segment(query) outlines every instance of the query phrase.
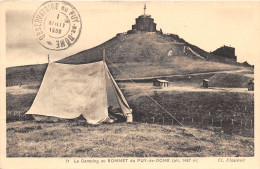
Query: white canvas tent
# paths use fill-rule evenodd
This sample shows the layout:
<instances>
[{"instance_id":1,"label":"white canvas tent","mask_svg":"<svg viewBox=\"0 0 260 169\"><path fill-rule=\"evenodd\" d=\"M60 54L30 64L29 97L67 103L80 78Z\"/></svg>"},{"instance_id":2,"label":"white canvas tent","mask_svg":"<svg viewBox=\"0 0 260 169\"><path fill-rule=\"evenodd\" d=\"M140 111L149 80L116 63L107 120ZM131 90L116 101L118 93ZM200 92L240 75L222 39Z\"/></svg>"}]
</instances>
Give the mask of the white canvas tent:
<instances>
[{"instance_id":1,"label":"white canvas tent","mask_svg":"<svg viewBox=\"0 0 260 169\"><path fill-rule=\"evenodd\" d=\"M50 63L47 69L41 85L36 97L30 109L26 114L39 115L42 117L53 117L65 119L73 119L78 117L81 115L86 119L87 123L96 124L103 122L108 118L108 107L112 106L115 108L121 108L123 114L126 116L132 112L122 93L116 83L109 71L105 62L103 61L93 63L76 65L56 63Z\"/></svg>"}]
</instances>

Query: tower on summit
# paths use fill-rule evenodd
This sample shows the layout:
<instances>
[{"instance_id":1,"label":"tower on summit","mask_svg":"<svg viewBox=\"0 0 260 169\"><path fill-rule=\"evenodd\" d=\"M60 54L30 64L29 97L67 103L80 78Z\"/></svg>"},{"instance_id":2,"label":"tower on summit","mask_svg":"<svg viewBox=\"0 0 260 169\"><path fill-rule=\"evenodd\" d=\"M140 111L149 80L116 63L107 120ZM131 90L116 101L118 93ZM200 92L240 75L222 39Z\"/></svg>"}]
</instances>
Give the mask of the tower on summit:
<instances>
[{"instance_id":1,"label":"tower on summit","mask_svg":"<svg viewBox=\"0 0 260 169\"><path fill-rule=\"evenodd\" d=\"M146 4L144 4L144 14L139 16L140 17L136 18L136 22L133 26L132 24L132 30L129 30L128 33L132 33L149 32L156 32L156 23L154 23L154 19L150 17L152 16L151 15L147 15L146 12Z\"/></svg>"}]
</instances>

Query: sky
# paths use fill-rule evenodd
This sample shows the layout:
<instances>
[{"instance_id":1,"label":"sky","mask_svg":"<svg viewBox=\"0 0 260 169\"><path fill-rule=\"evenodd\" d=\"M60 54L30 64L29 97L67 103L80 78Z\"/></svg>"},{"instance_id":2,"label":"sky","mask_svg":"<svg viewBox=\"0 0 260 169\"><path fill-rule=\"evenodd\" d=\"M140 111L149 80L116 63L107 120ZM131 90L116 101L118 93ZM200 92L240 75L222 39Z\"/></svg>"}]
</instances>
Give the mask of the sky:
<instances>
[{"instance_id":1,"label":"sky","mask_svg":"<svg viewBox=\"0 0 260 169\"><path fill-rule=\"evenodd\" d=\"M237 56L239 62L247 61L253 65L260 56L260 49L258 40L260 36L260 2L253 1L249 2L245 2L241 1L237 2L214 2L210 1L198 2L193 1L191 2L180 1L168 2L159 2L151 1L146 3L146 13L151 15L157 25L157 31L161 28L164 33L170 33L177 34L188 42L197 46L209 52L214 50L224 45L235 47ZM39 1L35 2L24 1L6 2L6 67L22 65L46 63L48 54L50 55L50 60L55 61L79 52L96 46L112 38L118 33L125 32L130 29L135 22L135 18L143 14L144 2L91 2L75 1L70 2L77 10L81 16L82 28L80 36L78 40L74 45L63 51L54 51L44 48L37 40L34 36L32 29L32 18L37 9L43 2Z\"/></svg>"}]
</instances>

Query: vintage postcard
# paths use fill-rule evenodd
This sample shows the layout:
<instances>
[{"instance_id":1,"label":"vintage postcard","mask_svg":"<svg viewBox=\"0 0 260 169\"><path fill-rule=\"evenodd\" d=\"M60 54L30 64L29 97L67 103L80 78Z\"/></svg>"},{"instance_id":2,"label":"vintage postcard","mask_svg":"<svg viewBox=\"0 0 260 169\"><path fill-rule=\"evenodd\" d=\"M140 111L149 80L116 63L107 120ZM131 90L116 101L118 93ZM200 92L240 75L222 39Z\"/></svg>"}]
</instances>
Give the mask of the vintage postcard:
<instances>
[{"instance_id":1,"label":"vintage postcard","mask_svg":"<svg viewBox=\"0 0 260 169\"><path fill-rule=\"evenodd\" d=\"M259 155L259 107L256 103L259 95L257 84L259 77L258 67L260 52L259 44L260 32L260 1L148 1L1 1L0 6L0 16L1 26L0 75L1 149L0 169L15 168L146 168L247 168L256 169L260 168Z\"/></svg>"}]
</instances>

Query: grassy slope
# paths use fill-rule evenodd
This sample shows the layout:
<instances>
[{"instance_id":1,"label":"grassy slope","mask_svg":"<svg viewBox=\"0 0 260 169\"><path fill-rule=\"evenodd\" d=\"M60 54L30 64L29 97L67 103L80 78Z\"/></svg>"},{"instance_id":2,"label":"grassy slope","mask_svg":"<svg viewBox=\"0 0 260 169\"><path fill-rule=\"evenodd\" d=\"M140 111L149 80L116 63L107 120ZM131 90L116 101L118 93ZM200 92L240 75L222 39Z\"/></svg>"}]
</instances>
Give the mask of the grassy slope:
<instances>
[{"instance_id":1,"label":"grassy slope","mask_svg":"<svg viewBox=\"0 0 260 169\"><path fill-rule=\"evenodd\" d=\"M235 135L230 135L214 132L208 130L198 129L187 127L182 128L177 126L164 126L152 124L128 124L124 123L114 124L106 124L98 126L80 126L75 123L38 123L37 122L16 122L7 124L7 157L14 157L88 157L197 157L201 156L205 157L214 156L254 156L254 146L253 139ZM194 135L204 142L195 139Z\"/></svg>"},{"instance_id":2,"label":"grassy slope","mask_svg":"<svg viewBox=\"0 0 260 169\"><path fill-rule=\"evenodd\" d=\"M253 77L249 77L246 75L239 73L224 73L222 74L217 74L209 78L209 85L213 87L232 87L230 88L240 87L247 88L248 86L248 82L251 80L253 80Z\"/></svg>"},{"instance_id":3,"label":"grassy slope","mask_svg":"<svg viewBox=\"0 0 260 169\"><path fill-rule=\"evenodd\" d=\"M183 56L183 44L176 42L170 37L164 36L157 34L150 34L136 34L117 36L102 44L96 47L81 52L63 59L58 62L72 64L78 64L87 63L93 60L102 60L102 50L106 48L106 57L115 63L138 62L162 62L168 59L168 53L171 49L173 52L173 56Z\"/></svg>"},{"instance_id":4,"label":"grassy slope","mask_svg":"<svg viewBox=\"0 0 260 169\"><path fill-rule=\"evenodd\" d=\"M63 63L82 64L102 60L102 50L106 48L106 57L118 66L122 70L129 73L129 77L140 77L159 76L174 74L180 74L215 71L228 70L237 70L242 68L239 66L203 60L197 58L189 52L183 53L183 44L177 42L169 36L156 34L133 34L131 35L127 35L117 36L98 46L78 53L63 59L57 62ZM45 63L41 65L32 65L7 68L7 84L13 85L19 83L27 84L31 82L35 82L40 83L42 79L47 66ZM113 67L109 61L106 61L113 75L117 78L125 78ZM173 52L173 56L169 58L168 53L171 49Z\"/></svg>"},{"instance_id":5,"label":"grassy slope","mask_svg":"<svg viewBox=\"0 0 260 169\"><path fill-rule=\"evenodd\" d=\"M154 62L155 63L147 62L139 62L123 63L125 64L119 63L114 64L122 71L127 74L127 78L112 65L107 61L110 70L115 79L135 78L146 77L160 76L164 76L178 74L185 74L194 73L209 72L229 70L237 70L242 69L238 66L218 63L195 59L189 57L183 56L176 56L167 62L160 63ZM17 67L7 68L7 85L28 84L33 84L35 83L40 84L42 80L48 64L43 64L41 65L37 65L21 66Z\"/></svg>"},{"instance_id":6,"label":"grassy slope","mask_svg":"<svg viewBox=\"0 0 260 169\"><path fill-rule=\"evenodd\" d=\"M30 65L13 67L7 68L6 73L6 80L7 86L19 85L22 84L22 85L27 84L41 83L42 80L44 75L47 68L47 64L39 64L35 65Z\"/></svg>"},{"instance_id":7,"label":"grassy slope","mask_svg":"<svg viewBox=\"0 0 260 169\"><path fill-rule=\"evenodd\" d=\"M154 104L150 98L146 94L150 96L180 121L183 116L190 122L192 117L197 122L201 122L201 118L204 117L204 124L207 126L212 122L207 120L215 119L215 125L220 126L219 121L223 119L224 132L245 135L253 137L253 130L249 130L248 127L250 128L249 121L254 118L254 96L252 93L220 91L216 92L208 90L204 91L164 91L160 89L156 89L150 85L135 85L124 83L119 85L120 86L126 97L129 104L133 110L135 119L137 121L141 121L152 122L152 117L156 116L155 121L162 123L162 117L165 117L165 123L171 123L171 117L165 113L158 105ZM240 119L247 120L247 126L240 127ZM232 118L237 127L230 126Z\"/></svg>"},{"instance_id":8,"label":"grassy slope","mask_svg":"<svg viewBox=\"0 0 260 169\"><path fill-rule=\"evenodd\" d=\"M175 74L181 74L216 71L229 70L237 70L242 68L239 66L203 60L196 57L191 53L187 51L184 53L183 46L184 48L184 42L187 46L187 42L183 41L177 42L179 41L170 37L171 36L156 34L150 34L136 34L117 36L106 42L94 48L81 52L58 61L62 63L67 63L80 64L102 59L102 49L106 49L106 56L110 61L106 61L114 78L126 78L112 66L110 62L111 61L122 71L127 73L129 77L133 78L155 76L161 76ZM167 56L170 49L173 53L173 56ZM199 47L193 50L199 50Z\"/></svg>"},{"instance_id":9,"label":"grassy slope","mask_svg":"<svg viewBox=\"0 0 260 169\"><path fill-rule=\"evenodd\" d=\"M159 76L176 75L194 73L211 72L229 70L238 70L241 68L240 67L232 65L218 63L216 62L211 62L192 58L184 56L176 56L167 62L159 63L151 63L145 62L141 63L131 62L133 63L118 64L120 63L115 64L121 71L127 74L127 77L125 76L114 67L111 65L109 65L110 69L111 72L114 77L120 79L132 78L149 77Z\"/></svg>"}]
</instances>

